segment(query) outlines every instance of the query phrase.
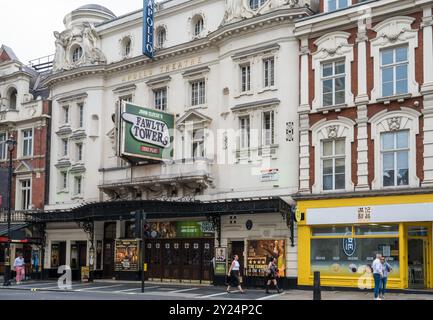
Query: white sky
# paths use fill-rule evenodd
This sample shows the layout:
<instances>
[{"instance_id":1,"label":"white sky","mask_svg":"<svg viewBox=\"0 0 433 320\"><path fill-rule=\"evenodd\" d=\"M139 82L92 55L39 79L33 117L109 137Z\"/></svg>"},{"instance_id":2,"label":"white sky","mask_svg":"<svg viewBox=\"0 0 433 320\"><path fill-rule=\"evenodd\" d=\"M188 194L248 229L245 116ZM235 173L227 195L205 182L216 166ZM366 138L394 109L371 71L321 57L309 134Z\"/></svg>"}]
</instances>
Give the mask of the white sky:
<instances>
[{"instance_id":1,"label":"white sky","mask_svg":"<svg viewBox=\"0 0 433 320\"><path fill-rule=\"evenodd\" d=\"M13 1L0 0L0 44L4 44L12 48L17 56L23 63L27 64L30 60L55 53L54 40L53 31L64 31L63 19L69 12L83 5L93 3L105 6L116 14L117 16L143 8L143 0L11 0Z\"/></svg>"}]
</instances>

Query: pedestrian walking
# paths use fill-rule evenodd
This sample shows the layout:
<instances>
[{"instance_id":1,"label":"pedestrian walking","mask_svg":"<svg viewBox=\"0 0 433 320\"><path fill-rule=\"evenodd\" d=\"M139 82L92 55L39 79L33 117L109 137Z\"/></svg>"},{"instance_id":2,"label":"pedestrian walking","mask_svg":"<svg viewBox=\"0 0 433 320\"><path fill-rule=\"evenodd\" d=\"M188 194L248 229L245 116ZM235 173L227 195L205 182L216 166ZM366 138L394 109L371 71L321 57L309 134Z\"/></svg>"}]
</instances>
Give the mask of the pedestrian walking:
<instances>
[{"instance_id":1,"label":"pedestrian walking","mask_svg":"<svg viewBox=\"0 0 433 320\"><path fill-rule=\"evenodd\" d=\"M381 261L383 268L383 276L381 280L381 284L380 293L381 299L385 299L385 295L388 277L392 270L392 268L388 262L386 261L385 257L381 257Z\"/></svg>"},{"instance_id":2,"label":"pedestrian walking","mask_svg":"<svg viewBox=\"0 0 433 320\"><path fill-rule=\"evenodd\" d=\"M240 283L240 266L239 259L238 255L235 255L232 263L229 269L228 275L229 277L228 285L227 289L227 293L230 293L230 288L233 287L237 287L241 293L242 295L244 292Z\"/></svg>"},{"instance_id":3,"label":"pedestrian walking","mask_svg":"<svg viewBox=\"0 0 433 320\"><path fill-rule=\"evenodd\" d=\"M16 273L16 282L18 285L21 284L21 283L25 276L25 265L23 255L22 253L19 253L18 257L15 259L14 264L13 266Z\"/></svg>"},{"instance_id":4,"label":"pedestrian walking","mask_svg":"<svg viewBox=\"0 0 433 320\"><path fill-rule=\"evenodd\" d=\"M277 259L273 257L269 264L267 270L267 276L266 293L269 294L269 289L271 284L273 283L278 293L282 292L278 286L277 280L279 276L279 272L277 264Z\"/></svg>"},{"instance_id":5,"label":"pedestrian walking","mask_svg":"<svg viewBox=\"0 0 433 320\"><path fill-rule=\"evenodd\" d=\"M381 263L381 259L382 255L380 254L376 254L376 258L373 262L372 266L374 282L375 287L374 288L374 299L377 300L381 300L379 296L380 291L382 282L383 274L383 264Z\"/></svg>"}]
</instances>

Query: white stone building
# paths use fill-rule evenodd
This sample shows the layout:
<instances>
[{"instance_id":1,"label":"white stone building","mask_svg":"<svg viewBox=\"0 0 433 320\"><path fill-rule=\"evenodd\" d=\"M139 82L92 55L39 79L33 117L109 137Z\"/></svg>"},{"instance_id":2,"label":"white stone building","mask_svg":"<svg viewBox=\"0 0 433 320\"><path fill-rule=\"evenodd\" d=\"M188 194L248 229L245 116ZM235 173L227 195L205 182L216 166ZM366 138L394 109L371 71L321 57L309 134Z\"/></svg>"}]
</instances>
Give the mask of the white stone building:
<instances>
[{"instance_id":1,"label":"white stone building","mask_svg":"<svg viewBox=\"0 0 433 320\"><path fill-rule=\"evenodd\" d=\"M53 110L50 190L48 210L70 210L80 204L127 201L176 200L180 203L223 201L284 197L290 203L290 195L298 191L298 146L297 107L299 103L299 43L292 33L297 19L313 14L318 1L253 0L249 1L197 0L174 0L158 2L155 17L155 59L149 59L142 54L143 10L118 17L104 7L90 5L79 8L65 17L65 31L55 33L57 47L53 73L45 83L50 87ZM170 112L176 115L175 157L172 162L132 165L119 158L116 146L116 129L113 119L118 103L125 100L144 107ZM255 253L249 242L257 240L282 240L284 248L279 260L287 278L296 278L296 235L289 221L291 216L278 213L238 215L234 212L222 215L219 238L215 246L228 247L229 254L239 253L245 269L249 257ZM89 237L74 223L54 223L48 225L45 268L55 268L59 264L89 265ZM130 238L129 222L108 219L94 223L91 233L98 252L95 270L104 270L106 276L113 276L113 239ZM172 218L168 217L153 222L191 220L187 218ZM214 254L203 251L201 265ZM166 249L179 247L176 243L162 243ZM179 280L180 276L158 275L154 278L169 278ZM207 220L204 215L194 217L197 221ZM211 246L204 244L203 250L213 250ZM53 253L58 258L53 265Z\"/></svg>"}]
</instances>

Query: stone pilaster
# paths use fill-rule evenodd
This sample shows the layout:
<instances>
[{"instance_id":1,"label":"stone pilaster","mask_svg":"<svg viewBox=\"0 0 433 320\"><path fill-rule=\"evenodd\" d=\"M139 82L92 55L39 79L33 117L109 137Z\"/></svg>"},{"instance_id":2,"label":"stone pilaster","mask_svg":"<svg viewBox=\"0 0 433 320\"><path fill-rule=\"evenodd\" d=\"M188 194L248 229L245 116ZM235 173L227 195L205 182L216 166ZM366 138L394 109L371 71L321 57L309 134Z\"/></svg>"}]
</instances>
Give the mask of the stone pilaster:
<instances>
[{"instance_id":1,"label":"stone pilaster","mask_svg":"<svg viewBox=\"0 0 433 320\"><path fill-rule=\"evenodd\" d=\"M299 115L300 123L300 145L299 149L300 161L299 166L300 164L299 177L299 193L311 193L310 184L310 156L309 125L309 115L305 113Z\"/></svg>"},{"instance_id":2,"label":"stone pilaster","mask_svg":"<svg viewBox=\"0 0 433 320\"><path fill-rule=\"evenodd\" d=\"M358 105L357 108L357 119L356 119L358 131L356 136L358 146L357 149L357 177L358 181L356 187L355 185L355 190L359 191L366 190L370 189L368 181L368 173L369 175L368 166L368 124L367 109L367 105Z\"/></svg>"}]
</instances>

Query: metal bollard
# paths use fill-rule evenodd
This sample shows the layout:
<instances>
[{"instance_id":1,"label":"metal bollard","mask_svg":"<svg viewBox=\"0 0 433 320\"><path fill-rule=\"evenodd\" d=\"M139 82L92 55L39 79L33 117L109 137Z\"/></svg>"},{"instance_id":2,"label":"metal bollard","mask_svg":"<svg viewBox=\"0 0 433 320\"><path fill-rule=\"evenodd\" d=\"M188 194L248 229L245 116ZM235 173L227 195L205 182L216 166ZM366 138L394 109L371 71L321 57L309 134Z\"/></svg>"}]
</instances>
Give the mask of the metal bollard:
<instances>
[{"instance_id":1,"label":"metal bollard","mask_svg":"<svg viewBox=\"0 0 433 320\"><path fill-rule=\"evenodd\" d=\"M321 300L321 291L320 276L320 272L314 272L314 279L313 296L313 300Z\"/></svg>"}]
</instances>

